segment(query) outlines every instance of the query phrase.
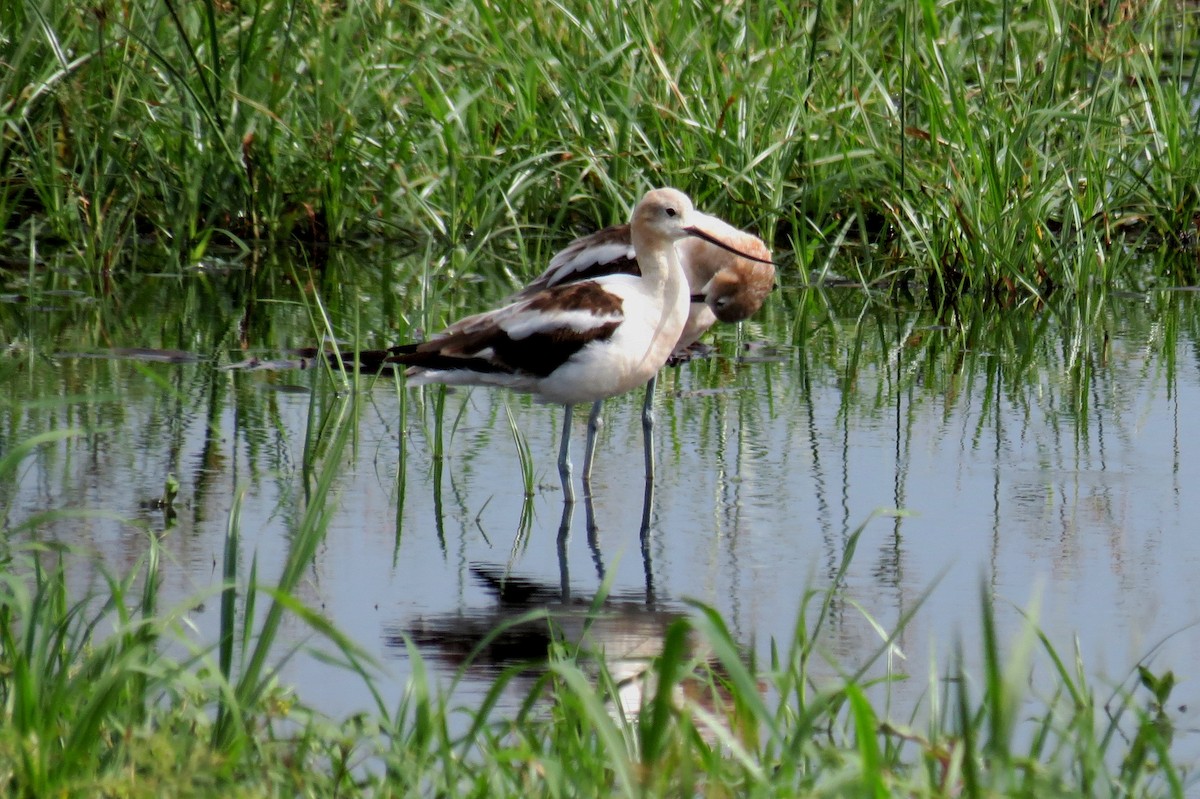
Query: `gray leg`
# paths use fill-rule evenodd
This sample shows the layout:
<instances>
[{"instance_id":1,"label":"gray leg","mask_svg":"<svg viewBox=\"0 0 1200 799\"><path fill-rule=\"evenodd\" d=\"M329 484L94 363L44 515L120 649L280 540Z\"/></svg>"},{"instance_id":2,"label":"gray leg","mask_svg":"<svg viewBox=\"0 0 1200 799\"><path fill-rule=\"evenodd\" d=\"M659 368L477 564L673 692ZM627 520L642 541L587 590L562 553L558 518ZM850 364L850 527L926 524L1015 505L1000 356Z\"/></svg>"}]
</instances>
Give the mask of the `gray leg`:
<instances>
[{"instance_id":1,"label":"gray leg","mask_svg":"<svg viewBox=\"0 0 1200 799\"><path fill-rule=\"evenodd\" d=\"M652 438L655 419L654 415L653 400L657 377L656 375L647 382L642 417L644 437L646 480L650 483L654 481L655 468Z\"/></svg>"},{"instance_id":2,"label":"gray leg","mask_svg":"<svg viewBox=\"0 0 1200 799\"><path fill-rule=\"evenodd\" d=\"M645 583L645 601L648 606L653 606L656 601L656 596L651 549L652 540L650 527L654 498L654 484L648 480L645 486L643 510L640 531L640 541L643 560Z\"/></svg>"},{"instance_id":3,"label":"gray leg","mask_svg":"<svg viewBox=\"0 0 1200 799\"><path fill-rule=\"evenodd\" d=\"M590 485L597 435L603 424L602 415L602 401L596 401L593 405L589 418L587 438L585 448L585 457L582 474L582 480L587 496L591 493Z\"/></svg>"},{"instance_id":4,"label":"gray leg","mask_svg":"<svg viewBox=\"0 0 1200 799\"><path fill-rule=\"evenodd\" d=\"M564 405L564 417L558 464L564 495L564 502L573 503L575 499L571 478L570 447L570 440L573 412L573 405Z\"/></svg>"},{"instance_id":5,"label":"gray leg","mask_svg":"<svg viewBox=\"0 0 1200 799\"><path fill-rule=\"evenodd\" d=\"M570 602L571 598L568 553L568 548L573 512L573 503L568 502L564 504L557 541L557 549L560 571L560 600L565 603Z\"/></svg>"}]
</instances>

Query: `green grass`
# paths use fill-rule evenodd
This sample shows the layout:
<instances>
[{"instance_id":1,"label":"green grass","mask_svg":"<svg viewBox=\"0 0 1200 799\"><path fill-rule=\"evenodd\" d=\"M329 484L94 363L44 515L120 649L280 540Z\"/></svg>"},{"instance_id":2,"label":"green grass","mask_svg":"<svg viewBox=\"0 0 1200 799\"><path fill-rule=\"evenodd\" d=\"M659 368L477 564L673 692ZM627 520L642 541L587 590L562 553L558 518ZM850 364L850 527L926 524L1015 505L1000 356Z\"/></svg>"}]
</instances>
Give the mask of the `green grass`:
<instances>
[{"instance_id":1,"label":"green grass","mask_svg":"<svg viewBox=\"0 0 1200 799\"><path fill-rule=\"evenodd\" d=\"M176 3L79 4L27 0L0 9L0 164L0 223L14 258L41 264L50 250L66 245L93 275L130 271L151 258L187 263L263 239L425 241L426 260L456 274L484 271L527 277L572 233L621 220L645 187L673 183L692 193L702 207L774 238L780 250L795 250L797 277L828 268L862 282L916 284L943 296L971 289L1018 297L1118 283L1192 282L1200 167L1193 110L1198 98L1197 18L1188 6L1154 2L1101 6L1069 0L950 2L876 0L863 4L721 6L678 0L652 8L568 2L409 4ZM1146 275L1139 247L1175 254Z\"/></svg>"}]
</instances>

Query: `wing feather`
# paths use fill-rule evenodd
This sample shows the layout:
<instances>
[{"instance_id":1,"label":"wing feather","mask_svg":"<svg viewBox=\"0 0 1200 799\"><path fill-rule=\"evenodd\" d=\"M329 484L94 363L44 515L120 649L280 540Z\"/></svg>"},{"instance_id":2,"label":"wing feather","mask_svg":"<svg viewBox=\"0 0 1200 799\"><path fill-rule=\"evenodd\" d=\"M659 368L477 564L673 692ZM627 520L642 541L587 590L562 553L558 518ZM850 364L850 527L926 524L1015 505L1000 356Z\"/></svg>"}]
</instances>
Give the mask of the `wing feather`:
<instances>
[{"instance_id":1,"label":"wing feather","mask_svg":"<svg viewBox=\"0 0 1200 799\"><path fill-rule=\"evenodd\" d=\"M553 256L546 270L519 293L516 298L527 298L546 288L593 279L602 276L616 274L641 275L632 244L629 224L609 227L575 240Z\"/></svg>"},{"instance_id":2,"label":"wing feather","mask_svg":"<svg viewBox=\"0 0 1200 799\"><path fill-rule=\"evenodd\" d=\"M464 319L427 341L395 353L388 361L410 366L411 377L426 371L462 371L489 374L502 373L546 377L586 346L609 339L624 319L622 298L604 288L602 282L588 281L549 288L497 310Z\"/></svg>"}]
</instances>

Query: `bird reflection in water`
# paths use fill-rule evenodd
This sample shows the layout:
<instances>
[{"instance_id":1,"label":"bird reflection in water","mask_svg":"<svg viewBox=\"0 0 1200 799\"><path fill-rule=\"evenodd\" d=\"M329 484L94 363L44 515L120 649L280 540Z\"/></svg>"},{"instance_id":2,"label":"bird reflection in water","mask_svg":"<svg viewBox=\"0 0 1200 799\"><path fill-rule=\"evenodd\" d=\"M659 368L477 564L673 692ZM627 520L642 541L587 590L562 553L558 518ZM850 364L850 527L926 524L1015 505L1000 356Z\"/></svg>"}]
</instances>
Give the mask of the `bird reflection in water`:
<instances>
[{"instance_id":1,"label":"bird reflection in water","mask_svg":"<svg viewBox=\"0 0 1200 799\"><path fill-rule=\"evenodd\" d=\"M502 565L475 563L468 566L471 575L493 601L488 607L423 616L385 634L386 645L403 650L412 642L425 657L459 674L488 680L515 668L521 673L518 679L533 685L544 673L549 659L565 652L609 693L610 709L633 719L655 695L660 670L656 667L668 641L682 642L683 677L671 680L672 701L677 707L694 701L711 713L727 717L735 704L723 687L724 670L690 622L685 604L662 599L655 594L648 536L651 496L648 488L641 532L646 581L643 590L582 595L572 591L566 555L572 517L570 506L565 507L558 538L560 575L558 583L518 573ZM585 497L588 541L602 586L607 586L590 497Z\"/></svg>"}]
</instances>

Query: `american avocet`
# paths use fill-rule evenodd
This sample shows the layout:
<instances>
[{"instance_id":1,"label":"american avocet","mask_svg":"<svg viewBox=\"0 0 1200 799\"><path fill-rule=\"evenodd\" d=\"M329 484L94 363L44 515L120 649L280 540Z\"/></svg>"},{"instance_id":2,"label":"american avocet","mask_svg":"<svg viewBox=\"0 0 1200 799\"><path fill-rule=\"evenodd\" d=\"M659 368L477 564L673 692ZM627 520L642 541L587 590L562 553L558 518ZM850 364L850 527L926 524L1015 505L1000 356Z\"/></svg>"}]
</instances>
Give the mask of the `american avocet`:
<instances>
[{"instance_id":1,"label":"american avocet","mask_svg":"<svg viewBox=\"0 0 1200 799\"><path fill-rule=\"evenodd\" d=\"M761 239L714 218L710 230L732 248L717 246L701 238L685 238L675 246L691 292L691 302L687 320L672 353L672 359L684 360L702 335L718 321L732 323L743 321L758 311L774 285L775 272L770 251ZM528 297L544 289L609 274L638 274L639 267L629 225L616 225L574 240L552 258L548 268L517 295L518 299ZM655 376L647 382L643 413L647 477L653 476L653 453L651 446ZM584 483L589 484L597 434L601 423L602 400L594 403L590 418L583 470Z\"/></svg>"},{"instance_id":2,"label":"american avocet","mask_svg":"<svg viewBox=\"0 0 1200 799\"><path fill-rule=\"evenodd\" d=\"M674 357L686 357L687 351L716 321L736 324L756 313L773 287L775 274L770 251L761 239L711 216L713 233L734 249L714 245L705 239L687 238L675 245L691 292L691 305L687 322L673 353ZM554 256L546 270L513 298L526 298L546 288L610 274L638 274L638 263L629 224L609 227L575 240Z\"/></svg>"},{"instance_id":3,"label":"american avocet","mask_svg":"<svg viewBox=\"0 0 1200 799\"><path fill-rule=\"evenodd\" d=\"M500 386L531 393L565 406L558 464L567 501L575 499L570 480L569 442L574 404L600 401L646 384L669 359L688 321L690 292L674 242L694 237L748 258L755 258L723 240L735 229L715 218L696 211L686 194L670 188L649 191L635 207L629 227L630 241L635 252L640 274L608 274L535 290L498 309L462 319L423 343L393 348L385 363L406 365L408 382Z\"/></svg>"}]
</instances>

